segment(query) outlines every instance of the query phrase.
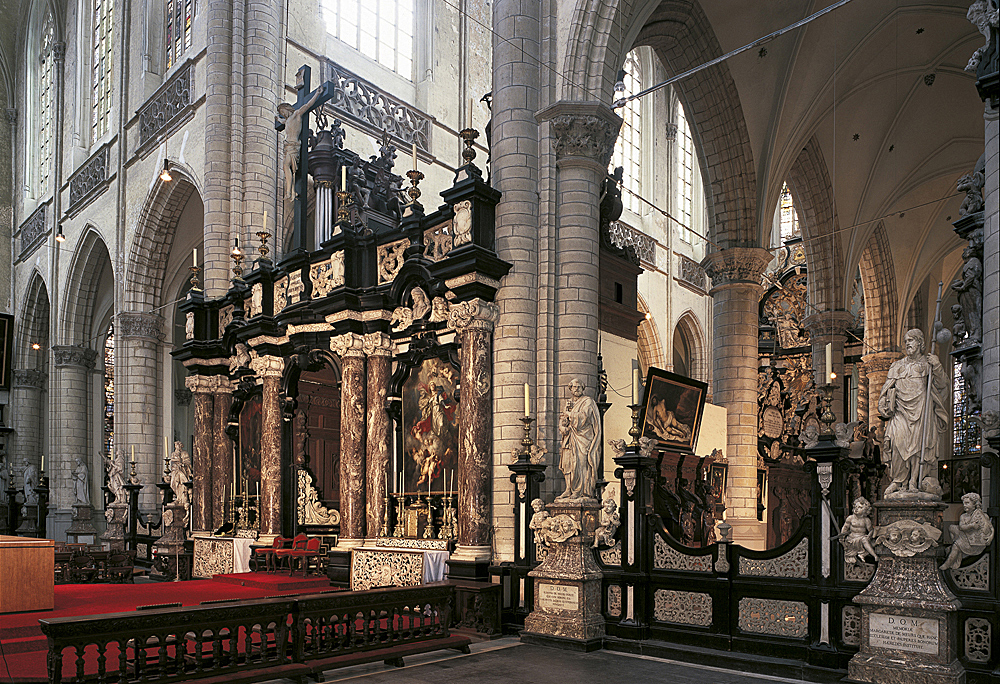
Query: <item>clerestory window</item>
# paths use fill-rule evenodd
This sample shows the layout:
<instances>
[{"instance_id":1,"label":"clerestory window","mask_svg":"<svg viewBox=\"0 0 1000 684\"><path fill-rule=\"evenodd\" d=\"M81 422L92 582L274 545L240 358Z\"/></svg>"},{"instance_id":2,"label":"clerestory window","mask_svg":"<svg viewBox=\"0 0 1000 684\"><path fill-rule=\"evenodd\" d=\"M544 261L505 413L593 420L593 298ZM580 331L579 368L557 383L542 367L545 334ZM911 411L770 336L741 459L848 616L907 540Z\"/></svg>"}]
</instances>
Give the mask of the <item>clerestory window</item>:
<instances>
[{"instance_id":1,"label":"clerestory window","mask_svg":"<svg viewBox=\"0 0 1000 684\"><path fill-rule=\"evenodd\" d=\"M414 44L415 23L414 0L321 0L321 6L328 33L365 56L408 80L413 80Z\"/></svg>"}]
</instances>

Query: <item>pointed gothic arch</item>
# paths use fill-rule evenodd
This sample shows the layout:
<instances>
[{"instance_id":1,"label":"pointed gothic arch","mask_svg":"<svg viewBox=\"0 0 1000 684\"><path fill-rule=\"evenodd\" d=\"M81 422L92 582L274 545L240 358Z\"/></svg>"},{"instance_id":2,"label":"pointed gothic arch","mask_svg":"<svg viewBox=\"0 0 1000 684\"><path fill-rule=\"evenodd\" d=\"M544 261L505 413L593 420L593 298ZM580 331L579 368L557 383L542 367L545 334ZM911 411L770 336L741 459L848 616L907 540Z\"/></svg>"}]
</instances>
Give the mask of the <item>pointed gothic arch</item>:
<instances>
[{"instance_id":1,"label":"pointed gothic arch","mask_svg":"<svg viewBox=\"0 0 1000 684\"><path fill-rule=\"evenodd\" d=\"M678 320L674 332L674 337L682 340L687 352L687 361L689 377L704 382L708 382L708 364L705 335L701 325L694 313L689 309L682 314ZM672 352L676 353L672 343ZM675 367L674 372L678 372Z\"/></svg>"},{"instance_id":2,"label":"pointed gothic arch","mask_svg":"<svg viewBox=\"0 0 1000 684\"><path fill-rule=\"evenodd\" d=\"M46 281L36 268L30 276L23 301L24 303L17 317L18 323L14 354L16 361L15 368L37 370L47 373L50 323L50 303ZM32 348L35 344L39 345L38 349Z\"/></svg>"},{"instance_id":3,"label":"pointed gothic arch","mask_svg":"<svg viewBox=\"0 0 1000 684\"><path fill-rule=\"evenodd\" d=\"M651 315L648 305L642 296L637 294L637 309L647 316L639 323L637 339L637 355L641 373L644 377L650 367L667 368L661 340L655 321Z\"/></svg>"},{"instance_id":4,"label":"pointed gothic arch","mask_svg":"<svg viewBox=\"0 0 1000 684\"><path fill-rule=\"evenodd\" d=\"M105 269L113 269L108 249L103 239L92 225L88 226L73 255L66 281L60 321L60 344L84 346L99 350L103 337L99 339L95 338L95 320L99 285L105 274Z\"/></svg>"}]
</instances>

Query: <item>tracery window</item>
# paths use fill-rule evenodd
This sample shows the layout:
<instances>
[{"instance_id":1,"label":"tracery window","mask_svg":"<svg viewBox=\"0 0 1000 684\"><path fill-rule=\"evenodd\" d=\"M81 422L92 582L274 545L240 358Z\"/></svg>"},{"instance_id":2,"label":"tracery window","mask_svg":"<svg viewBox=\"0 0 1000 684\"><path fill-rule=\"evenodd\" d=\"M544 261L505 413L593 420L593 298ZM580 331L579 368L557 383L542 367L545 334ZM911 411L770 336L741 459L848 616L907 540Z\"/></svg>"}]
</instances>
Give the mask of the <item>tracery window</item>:
<instances>
[{"instance_id":1,"label":"tracery window","mask_svg":"<svg viewBox=\"0 0 1000 684\"><path fill-rule=\"evenodd\" d=\"M612 155L611 170L619 166L623 167L623 188L622 199L624 207L635 213L639 213L640 207L639 197L641 192L641 154L642 146L641 123L641 100L632 100L619 110L623 123ZM623 70L624 74L623 82L625 90L620 96L626 96L639 92L642 87L642 68L637 49L627 54Z\"/></svg>"},{"instance_id":2,"label":"tracery window","mask_svg":"<svg viewBox=\"0 0 1000 684\"><path fill-rule=\"evenodd\" d=\"M93 141L97 140L108 131L111 111L113 30L114 12L114 0L92 0L92 33L93 37L92 90L92 113Z\"/></svg>"},{"instance_id":3,"label":"tracery window","mask_svg":"<svg viewBox=\"0 0 1000 684\"><path fill-rule=\"evenodd\" d=\"M38 122L36 148L38 152L36 169L38 176L38 191L43 194L48 188L51 173L54 137L53 133L55 37L55 23L51 11L47 11L43 20L38 55L39 69L37 75L37 93L38 113L36 120Z\"/></svg>"},{"instance_id":4,"label":"tracery window","mask_svg":"<svg viewBox=\"0 0 1000 684\"><path fill-rule=\"evenodd\" d=\"M165 36L166 50L166 68L171 68L191 45L192 41L192 29L194 9L193 0L166 0L166 32Z\"/></svg>"},{"instance_id":5,"label":"tracery window","mask_svg":"<svg viewBox=\"0 0 1000 684\"><path fill-rule=\"evenodd\" d=\"M678 226L678 232L680 239L687 243L692 243L694 234L691 228L692 224L693 191L694 175L694 145L689 125L682 107L678 102L676 109L676 124L677 162L675 207L676 217L680 222Z\"/></svg>"},{"instance_id":6,"label":"tracery window","mask_svg":"<svg viewBox=\"0 0 1000 684\"><path fill-rule=\"evenodd\" d=\"M336 38L367 57L409 80L413 80L413 62L415 23L414 12L414 0L321 0L321 5L328 32Z\"/></svg>"},{"instance_id":7,"label":"tracery window","mask_svg":"<svg viewBox=\"0 0 1000 684\"><path fill-rule=\"evenodd\" d=\"M779 203L779 215L780 233L782 242L801 236L801 231L792 195L786 182L782 187Z\"/></svg>"},{"instance_id":8,"label":"tracery window","mask_svg":"<svg viewBox=\"0 0 1000 684\"><path fill-rule=\"evenodd\" d=\"M103 446L106 457L111 457L114 445L114 407L115 401L114 378L114 356L115 336L113 322L108 329L104 347L104 399L103 422Z\"/></svg>"},{"instance_id":9,"label":"tracery window","mask_svg":"<svg viewBox=\"0 0 1000 684\"><path fill-rule=\"evenodd\" d=\"M969 404L965 380L961 372L962 362L958 360L954 360L953 368L953 459L965 457L976 456L980 454L979 430L969 413Z\"/></svg>"}]
</instances>

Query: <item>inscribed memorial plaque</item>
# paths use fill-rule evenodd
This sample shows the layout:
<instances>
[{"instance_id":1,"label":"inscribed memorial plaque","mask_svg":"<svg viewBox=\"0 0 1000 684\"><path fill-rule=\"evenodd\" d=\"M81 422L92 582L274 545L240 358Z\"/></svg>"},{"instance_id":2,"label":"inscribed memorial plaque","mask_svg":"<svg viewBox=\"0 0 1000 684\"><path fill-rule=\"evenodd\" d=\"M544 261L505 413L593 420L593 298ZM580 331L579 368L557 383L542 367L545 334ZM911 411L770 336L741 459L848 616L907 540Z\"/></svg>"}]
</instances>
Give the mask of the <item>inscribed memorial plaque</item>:
<instances>
[{"instance_id":1,"label":"inscribed memorial plaque","mask_svg":"<svg viewBox=\"0 0 1000 684\"><path fill-rule=\"evenodd\" d=\"M937 619L933 619L875 613L870 613L869 618L869 644L874 647L928 654L937 654L939 650L939 623Z\"/></svg>"},{"instance_id":2,"label":"inscribed memorial plaque","mask_svg":"<svg viewBox=\"0 0 1000 684\"><path fill-rule=\"evenodd\" d=\"M579 587L570 585L558 585L543 583L538 584L538 593L539 607L548 610L579 610Z\"/></svg>"}]
</instances>

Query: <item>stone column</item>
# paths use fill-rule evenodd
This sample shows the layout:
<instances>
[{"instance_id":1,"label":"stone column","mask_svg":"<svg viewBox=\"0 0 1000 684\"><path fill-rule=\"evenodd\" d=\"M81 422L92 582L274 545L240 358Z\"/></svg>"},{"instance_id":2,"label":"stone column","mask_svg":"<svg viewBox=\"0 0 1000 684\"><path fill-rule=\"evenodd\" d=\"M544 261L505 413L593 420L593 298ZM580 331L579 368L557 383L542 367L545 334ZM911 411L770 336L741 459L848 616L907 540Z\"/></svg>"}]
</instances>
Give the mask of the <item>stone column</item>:
<instances>
[{"instance_id":1,"label":"stone column","mask_svg":"<svg viewBox=\"0 0 1000 684\"><path fill-rule=\"evenodd\" d=\"M284 361L281 357L271 356L259 356L251 361L250 367L262 380L261 476L260 491L260 540L264 543L268 543L281 534L282 490L282 479L283 475L281 455L282 435L281 398L281 379L284 369Z\"/></svg>"},{"instance_id":2,"label":"stone column","mask_svg":"<svg viewBox=\"0 0 1000 684\"><path fill-rule=\"evenodd\" d=\"M348 549L361 545L365 538L366 512L366 495L365 482L366 476L365 429L366 408L365 390L366 382L363 337L353 332L331 338L330 347L341 360L341 427L340 487L341 536L338 541L338 549Z\"/></svg>"},{"instance_id":3,"label":"stone column","mask_svg":"<svg viewBox=\"0 0 1000 684\"><path fill-rule=\"evenodd\" d=\"M233 130L232 125L233 110L232 105L234 64L232 58L234 1L230 0L209 0L205 4L205 18L209 37L204 64L206 79L204 155L205 159L204 192L204 288L207 299L222 296L229 288L230 210L230 201ZM260 111L263 116L270 116L271 112ZM239 74L243 72L243 65L238 65Z\"/></svg>"},{"instance_id":4,"label":"stone column","mask_svg":"<svg viewBox=\"0 0 1000 684\"><path fill-rule=\"evenodd\" d=\"M47 382L48 377L46 373L35 369L15 369L13 373L13 390L11 398L11 406L13 410L12 423L16 439L8 457L15 467L30 462L39 465L42 441L42 394ZM20 490L22 482L16 477L17 470L10 483Z\"/></svg>"},{"instance_id":5,"label":"stone column","mask_svg":"<svg viewBox=\"0 0 1000 684\"><path fill-rule=\"evenodd\" d=\"M984 216L983 272L984 276L983 293L983 344L982 409L984 416L986 411L1000 412L1000 168L1000 112L994 100L994 106L987 104L985 111L985 166L986 180L983 192L985 205ZM991 507L998 502L990 502ZM997 28L994 28L995 41Z\"/></svg>"},{"instance_id":6,"label":"stone column","mask_svg":"<svg viewBox=\"0 0 1000 684\"><path fill-rule=\"evenodd\" d=\"M158 491L151 485L160 480L160 426L161 422L160 388L162 381L160 364L161 346L164 339L163 320L159 315L137 312L123 312L118 315L116 335L122 339L119 348L128 362L119 364L115 375L116 397L120 399L116 407L115 432L116 443L126 448L129 459L134 446L138 481L146 485L140 495L140 509L149 510L158 505Z\"/></svg>"},{"instance_id":7,"label":"stone column","mask_svg":"<svg viewBox=\"0 0 1000 684\"><path fill-rule=\"evenodd\" d=\"M53 407L52 423L55 442L50 450L51 459L47 465L50 472L50 511L69 509L75 502L74 483L72 475L76 456L82 456L93 476L95 467L87 438L88 429L89 379L96 362L96 351L83 346L55 345L53 349L57 400L49 404Z\"/></svg>"},{"instance_id":8,"label":"stone column","mask_svg":"<svg viewBox=\"0 0 1000 684\"><path fill-rule=\"evenodd\" d=\"M211 499L213 494L211 465L214 442L212 435L214 424L214 384L209 376L191 375L185 379L185 386L192 391L194 398L194 443L192 447L193 474L190 510L192 531L196 533L214 531Z\"/></svg>"},{"instance_id":9,"label":"stone column","mask_svg":"<svg viewBox=\"0 0 1000 684\"><path fill-rule=\"evenodd\" d=\"M387 476L390 457L390 419L385 407L392 362L393 344L388 334L378 332L365 335L363 341L364 351L368 358L367 377L367 536L373 539L381 534L386 512Z\"/></svg>"},{"instance_id":10,"label":"stone column","mask_svg":"<svg viewBox=\"0 0 1000 684\"><path fill-rule=\"evenodd\" d=\"M461 395L459 407L458 498L458 545L451 557L449 577L483 577L492 556L491 541L491 480L493 423L491 385L492 330L500 315L497 305L478 299L452 305L449 322L459 333L461 344Z\"/></svg>"},{"instance_id":11,"label":"stone column","mask_svg":"<svg viewBox=\"0 0 1000 684\"><path fill-rule=\"evenodd\" d=\"M733 541L749 548L762 549L765 542L762 524L757 521L757 481L756 474L757 452L757 349L759 323L758 306L762 295L761 276L771 258L770 252L760 248L742 248L736 247L709 254L702 263L713 283L710 294L713 298L713 401L727 409L727 449L728 461L727 522L733 527Z\"/></svg>"},{"instance_id":12,"label":"stone column","mask_svg":"<svg viewBox=\"0 0 1000 684\"><path fill-rule=\"evenodd\" d=\"M893 361L900 357L898 353L882 351L862 356L868 388L868 426L871 431L880 430L883 424L879 417L878 408L878 399L887 378L888 371Z\"/></svg>"},{"instance_id":13,"label":"stone column","mask_svg":"<svg viewBox=\"0 0 1000 684\"><path fill-rule=\"evenodd\" d=\"M492 55L493 88L490 177L492 186L503 194L495 211L495 241L497 256L514 266L503 279L495 300L500 312L494 349L494 377L495 452L506 455L519 446L523 430L518 420L523 414L523 384L530 383L536 402L540 428L543 423L551 370L539 371L538 364L555 364L551 340L555 327L548 296L555 287L551 265L543 276L539 271L540 227L539 126L535 116L540 108L541 3L518 0L494 0L492 7L492 26L506 40L495 40ZM502 557L513 558L512 488L507 468L498 465L494 473L495 523L498 530L496 545Z\"/></svg>"},{"instance_id":14,"label":"stone column","mask_svg":"<svg viewBox=\"0 0 1000 684\"><path fill-rule=\"evenodd\" d=\"M832 359L832 370L837 376L833 383L838 388L834 391L831 409L838 422L851 422L853 418L846 417L844 409L844 390L845 386L844 351L847 330L853 325L853 316L847 311L840 310L815 313L805 318L802 322L810 334L811 341L814 378L817 387L827 384L830 380L826 378L825 351L827 343L831 343Z\"/></svg>"},{"instance_id":15,"label":"stone column","mask_svg":"<svg viewBox=\"0 0 1000 684\"><path fill-rule=\"evenodd\" d=\"M225 521L225 503L233 477L233 443L226 431L229 412L232 402L232 384L226 376L215 376L216 381L213 422L214 444L212 463L212 516L215 527L221 526Z\"/></svg>"}]
</instances>

